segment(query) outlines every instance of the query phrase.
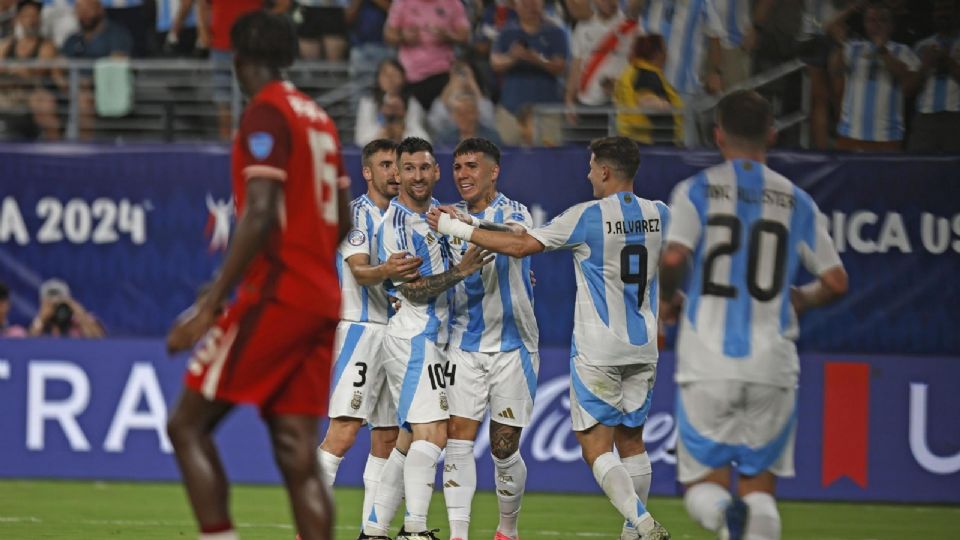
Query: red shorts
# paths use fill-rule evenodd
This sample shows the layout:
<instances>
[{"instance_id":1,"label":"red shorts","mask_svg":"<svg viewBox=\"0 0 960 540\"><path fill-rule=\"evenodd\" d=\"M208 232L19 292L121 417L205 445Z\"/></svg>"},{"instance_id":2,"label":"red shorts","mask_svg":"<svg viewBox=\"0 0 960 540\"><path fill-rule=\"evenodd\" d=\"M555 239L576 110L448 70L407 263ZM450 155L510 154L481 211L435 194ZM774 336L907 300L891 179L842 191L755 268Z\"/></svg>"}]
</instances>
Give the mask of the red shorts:
<instances>
[{"instance_id":1,"label":"red shorts","mask_svg":"<svg viewBox=\"0 0 960 540\"><path fill-rule=\"evenodd\" d=\"M302 415L325 416L327 412L332 351L337 321L271 301L245 302L241 300L231 306L208 333L203 343L193 354L185 378L185 385L211 400L256 404L263 416L282 415Z\"/></svg>"}]
</instances>

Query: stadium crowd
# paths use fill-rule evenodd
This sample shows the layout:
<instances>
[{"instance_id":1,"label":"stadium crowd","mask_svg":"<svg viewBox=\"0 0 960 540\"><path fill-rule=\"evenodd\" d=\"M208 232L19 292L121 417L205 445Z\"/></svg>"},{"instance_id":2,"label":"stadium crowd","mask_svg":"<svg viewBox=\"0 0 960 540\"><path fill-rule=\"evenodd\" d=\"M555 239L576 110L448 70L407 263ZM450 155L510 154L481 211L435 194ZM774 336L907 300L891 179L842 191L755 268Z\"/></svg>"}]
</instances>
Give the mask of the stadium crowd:
<instances>
[{"instance_id":1,"label":"stadium crowd","mask_svg":"<svg viewBox=\"0 0 960 540\"><path fill-rule=\"evenodd\" d=\"M109 0L0 0L0 57L4 60L123 57L144 58L208 57L212 64L220 138L229 140L233 126L226 68L232 60L227 28L244 12L261 9L286 15L299 35L299 63L320 60L346 64L352 77L372 76L371 89L356 101L354 143L361 146L380 136L396 141L406 136L418 136L450 146L469 136L482 136L509 146L561 145L564 131L595 112L617 108L616 131L643 144L672 144L690 147L712 145L712 106L716 97L758 73L800 57L810 80L809 120L811 148L868 151L958 152L960 143L945 135L960 125L960 25L956 0L543 0ZM65 134L59 111L71 92L62 69L28 69L11 65L0 67L0 129L9 138L61 139ZM91 137L96 118L93 82L83 81L76 93L80 138ZM764 91L781 110L798 110L802 99L798 76L768 86ZM535 109L545 107L556 114L541 114L534 123Z\"/></svg>"}]
</instances>

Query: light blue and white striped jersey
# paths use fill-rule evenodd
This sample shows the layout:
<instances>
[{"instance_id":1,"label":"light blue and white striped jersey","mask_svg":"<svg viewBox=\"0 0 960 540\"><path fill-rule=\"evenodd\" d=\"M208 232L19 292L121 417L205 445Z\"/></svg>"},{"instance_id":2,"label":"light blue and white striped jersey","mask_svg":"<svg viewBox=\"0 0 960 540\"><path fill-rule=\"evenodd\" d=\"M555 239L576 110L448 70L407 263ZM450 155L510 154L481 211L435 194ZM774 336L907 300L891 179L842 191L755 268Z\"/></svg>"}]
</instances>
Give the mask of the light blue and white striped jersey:
<instances>
[{"instance_id":1,"label":"light blue and white striped jersey","mask_svg":"<svg viewBox=\"0 0 960 540\"><path fill-rule=\"evenodd\" d=\"M389 305L387 292L383 284L367 287L359 285L353 275L347 262L350 257L357 254L368 254L372 266L380 263L376 234L383 215L381 211L365 193L352 201L350 207L353 227L339 247L337 253L336 262L342 296L341 319L347 321L387 324Z\"/></svg>"},{"instance_id":2,"label":"light blue and white striped jersey","mask_svg":"<svg viewBox=\"0 0 960 540\"><path fill-rule=\"evenodd\" d=\"M426 277L441 274L451 268L451 247L448 237L431 230L424 214L417 213L404 206L397 198L393 198L380 223L377 234L379 245L380 261L395 253L409 253L421 257L423 261L419 269L420 275ZM387 334L409 340L420 334L438 344L447 344L452 289L443 292L425 303L415 302L405 297L399 287L395 293L402 303L401 309L388 321ZM431 206L439 206L438 202L434 199Z\"/></svg>"},{"instance_id":3,"label":"light blue and white striped jersey","mask_svg":"<svg viewBox=\"0 0 960 540\"><path fill-rule=\"evenodd\" d=\"M960 112L960 84L947 72L934 70L925 81L924 86L916 101L916 108L919 113L952 112ZM916 43L914 50L918 57L923 57L921 52L925 47L938 45L946 50L950 51L950 55L955 61L960 62L960 38L945 38L935 35Z\"/></svg>"},{"instance_id":4,"label":"light blue and white striped jersey","mask_svg":"<svg viewBox=\"0 0 960 540\"><path fill-rule=\"evenodd\" d=\"M111 8L109 9L118 8L116 9L123 8L138 7L143 5L143 0L101 0L101 3L104 8Z\"/></svg>"},{"instance_id":5,"label":"light blue and white striped jersey","mask_svg":"<svg viewBox=\"0 0 960 540\"><path fill-rule=\"evenodd\" d=\"M847 70L841 117L837 129L839 134L852 139L867 141L898 141L904 138L904 122L903 118L904 98L900 84L886 68L873 43L856 39L845 44L843 52ZM919 59L908 46L889 41L886 45L889 52L907 65L910 70L917 70L920 64Z\"/></svg>"},{"instance_id":6,"label":"light blue and white striped jersey","mask_svg":"<svg viewBox=\"0 0 960 540\"><path fill-rule=\"evenodd\" d=\"M180 8L181 0L157 0L156 5L157 14L156 15L156 32L166 32L170 30L174 19ZM192 28L196 27L196 5L193 6L184 22L183 28Z\"/></svg>"},{"instance_id":7,"label":"light blue and white striped jersey","mask_svg":"<svg viewBox=\"0 0 960 540\"><path fill-rule=\"evenodd\" d=\"M751 0L707 0L709 23L707 29L708 36L719 39L723 47L729 49L740 47L746 34L752 26Z\"/></svg>"},{"instance_id":8,"label":"light blue and white striped jersey","mask_svg":"<svg viewBox=\"0 0 960 540\"><path fill-rule=\"evenodd\" d=\"M733 160L710 168L675 186L671 202L673 221L667 240L685 246L693 252L693 262L684 289L686 298L677 347L678 358L677 381L710 380L740 380L780 386L796 385L799 366L794 340L798 337L797 319L790 301L790 287L795 281L800 264L816 276L842 263L828 233L826 220L808 194L784 177L756 161Z\"/></svg>"},{"instance_id":9,"label":"light blue and white striped jersey","mask_svg":"<svg viewBox=\"0 0 960 540\"><path fill-rule=\"evenodd\" d=\"M573 349L577 361L590 365L607 366L652 363L657 361L658 264L665 233L670 221L670 211L663 202L643 199L629 192L620 192L602 199L574 205L542 227L528 231L549 250L572 249L573 253L577 287L573 337Z\"/></svg>"},{"instance_id":10,"label":"light blue and white striped jersey","mask_svg":"<svg viewBox=\"0 0 960 540\"><path fill-rule=\"evenodd\" d=\"M486 353L512 351L524 347L530 352L538 351L539 334L533 306L533 292L530 276L530 259L526 257L520 259L498 254L493 262L465 279L456 288L450 343L465 351ZM516 223L528 229L533 226L532 217L525 206L499 193L484 211L473 216L495 223ZM455 258L461 257L468 247L466 242L454 246ZM467 203L463 200L455 206L463 212L467 212Z\"/></svg>"},{"instance_id":11,"label":"light blue and white striped jersey","mask_svg":"<svg viewBox=\"0 0 960 540\"><path fill-rule=\"evenodd\" d=\"M804 5L804 10L799 37L800 40L809 39L813 37L826 35L827 26L837 17L840 12L834 5L833 0L805 0Z\"/></svg>"},{"instance_id":12,"label":"light blue and white striped jersey","mask_svg":"<svg viewBox=\"0 0 960 540\"><path fill-rule=\"evenodd\" d=\"M702 92L702 84L700 74L705 57L706 47L705 28L707 21L707 9L706 0L649 0L638 19L641 35L660 34L663 38L668 52L664 72L667 79L677 91L686 94L696 94Z\"/></svg>"}]
</instances>

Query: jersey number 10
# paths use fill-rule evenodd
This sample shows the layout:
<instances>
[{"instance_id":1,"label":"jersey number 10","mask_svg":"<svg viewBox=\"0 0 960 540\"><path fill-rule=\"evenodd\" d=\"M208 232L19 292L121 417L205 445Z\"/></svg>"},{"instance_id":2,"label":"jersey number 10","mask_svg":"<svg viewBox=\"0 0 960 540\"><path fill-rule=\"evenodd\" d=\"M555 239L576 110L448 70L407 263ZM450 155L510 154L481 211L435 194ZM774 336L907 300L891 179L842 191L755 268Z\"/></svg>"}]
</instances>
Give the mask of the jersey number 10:
<instances>
[{"instance_id":1,"label":"jersey number 10","mask_svg":"<svg viewBox=\"0 0 960 540\"><path fill-rule=\"evenodd\" d=\"M761 219L752 224L748 238L747 287L750 295L758 301L767 302L777 297L781 290L785 279L788 231L783 224L773 221ZM707 225L728 228L731 240L714 245L707 254L704 262L702 294L733 298L737 296L738 291L733 285L718 283L713 278L713 269L718 258L725 255L734 255L741 248L741 237L742 223L737 217L730 215L715 215L708 219ZM772 279L769 286L765 288L760 285L758 276L762 238L764 234L772 235L775 242L775 254Z\"/></svg>"}]
</instances>

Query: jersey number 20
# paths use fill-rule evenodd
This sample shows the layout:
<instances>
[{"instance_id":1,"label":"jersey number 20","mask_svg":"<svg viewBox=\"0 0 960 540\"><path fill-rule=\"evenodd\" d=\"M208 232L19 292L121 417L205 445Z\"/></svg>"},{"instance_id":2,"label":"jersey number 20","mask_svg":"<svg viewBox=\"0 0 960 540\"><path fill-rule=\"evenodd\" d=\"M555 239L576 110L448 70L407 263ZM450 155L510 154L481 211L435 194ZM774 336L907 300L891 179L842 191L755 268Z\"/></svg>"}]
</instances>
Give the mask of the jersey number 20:
<instances>
[{"instance_id":1,"label":"jersey number 20","mask_svg":"<svg viewBox=\"0 0 960 540\"><path fill-rule=\"evenodd\" d=\"M773 221L761 219L752 224L748 238L747 287L750 295L758 301L765 302L772 300L780 293L785 279L788 230L783 224ZM707 254L704 262L702 294L733 298L739 294L735 286L714 281L712 273L718 257L735 254L740 248L742 224L737 217L730 215L715 215L708 219L707 225L728 228L731 240L714 245ZM773 266L773 275L769 286L765 288L760 285L758 277L762 239L764 234L772 235L775 243L775 254Z\"/></svg>"}]
</instances>

